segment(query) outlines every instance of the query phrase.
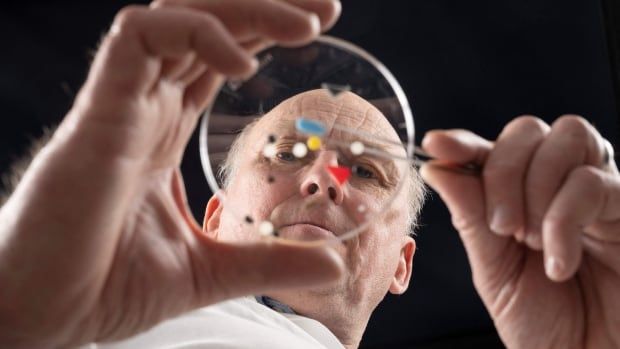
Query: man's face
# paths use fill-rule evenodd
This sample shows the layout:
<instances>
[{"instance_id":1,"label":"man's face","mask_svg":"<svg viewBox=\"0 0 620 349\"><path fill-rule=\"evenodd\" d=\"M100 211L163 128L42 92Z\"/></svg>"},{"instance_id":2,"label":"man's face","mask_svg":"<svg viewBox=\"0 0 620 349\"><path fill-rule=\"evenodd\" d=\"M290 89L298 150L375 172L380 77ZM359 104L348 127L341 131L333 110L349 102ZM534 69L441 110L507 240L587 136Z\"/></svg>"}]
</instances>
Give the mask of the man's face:
<instances>
[{"instance_id":1,"label":"man's face","mask_svg":"<svg viewBox=\"0 0 620 349\"><path fill-rule=\"evenodd\" d=\"M398 136L382 114L366 101L351 93L343 93L335 99L321 89L297 95L284 102L262 118L253 128L247 138L237 163L237 169L226 190L226 200L224 206L207 213L209 219L217 224L206 224L220 240L245 241L257 238L258 234L239 218L239 213L251 215L256 221L269 220L275 224L281 237L295 239L315 239L331 235L337 236L358 226L366 221L366 217L373 217L368 227L363 233L335 247L345 260L348 273L341 283L334 287L320 289L277 292L271 296L287 303L297 310L311 304L299 304L300 292L307 303L308 297L326 300L335 297L334 302L362 304L374 308L387 292L401 293L406 289L410 274L412 257L415 245L412 239L406 235L408 207L406 191L401 191L387 210L383 211L385 205L397 191L399 181L410 180L403 164L387 158L366 156L355 157L345 156L334 147L326 146L299 159L291 155L293 144L303 140L295 131L295 120L301 116L320 121L328 128L327 138L346 145L359 138L350 133L332 129L333 124L398 142ZM326 170L327 166L358 166L346 183L341 184ZM269 135L276 135L276 158L268 160L261 154ZM402 157L406 155L402 145L375 144L390 154ZM272 184L266 180L270 176L276 179ZM382 212L377 218L373 215L378 212Z\"/></svg>"}]
</instances>

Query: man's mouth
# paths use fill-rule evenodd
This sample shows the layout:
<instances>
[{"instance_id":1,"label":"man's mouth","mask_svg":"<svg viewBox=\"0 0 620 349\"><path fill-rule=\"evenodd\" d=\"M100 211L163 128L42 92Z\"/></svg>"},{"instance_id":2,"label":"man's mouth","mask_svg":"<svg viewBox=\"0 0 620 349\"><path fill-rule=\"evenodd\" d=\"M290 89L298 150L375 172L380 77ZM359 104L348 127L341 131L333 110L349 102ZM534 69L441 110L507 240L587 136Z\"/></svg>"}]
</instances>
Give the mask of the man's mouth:
<instances>
[{"instance_id":1,"label":"man's mouth","mask_svg":"<svg viewBox=\"0 0 620 349\"><path fill-rule=\"evenodd\" d=\"M287 239L307 241L320 240L332 239L337 236L330 230L323 226L314 223L308 222L298 222L296 223L288 224L278 229L279 236Z\"/></svg>"}]
</instances>

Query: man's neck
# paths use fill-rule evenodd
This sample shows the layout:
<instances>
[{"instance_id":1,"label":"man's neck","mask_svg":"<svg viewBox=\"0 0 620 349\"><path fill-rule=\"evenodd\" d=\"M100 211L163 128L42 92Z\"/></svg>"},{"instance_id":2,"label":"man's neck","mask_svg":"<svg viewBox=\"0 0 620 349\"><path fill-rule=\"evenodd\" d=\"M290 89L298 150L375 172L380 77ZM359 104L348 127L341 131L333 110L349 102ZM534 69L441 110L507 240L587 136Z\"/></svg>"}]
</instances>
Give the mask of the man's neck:
<instances>
[{"instance_id":1,"label":"man's neck","mask_svg":"<svg viewBox=\"0 0 620 349\"><path fill-rule=\"evenodd\" d=\"M329 329L347 349L357 349L359 345L371 314L371 311L365 311L357 306L345 304L326 304L323 296L320 303L319 301L320 306L313 305L313 302L305 302L302 304L286 304L291 306L295 313L302 316L310 318L319 322Z\"/></svg>"},{"instance_id":2,"label":"man's neck","mask_svg":"<svg viewBox=\"0 0 620 349\"><path fill-rule=\"evenodd\" d=\"M362 325L350 323L351 324L344 324L344 319L334 319L330 322L327 318L322 320L316 317L311 317L320 322L328 328L339 340L345 348L350 349L356 349L358 348L363 334L367 325L367 321L364 321Z\"/></svg>"}]
</instances>

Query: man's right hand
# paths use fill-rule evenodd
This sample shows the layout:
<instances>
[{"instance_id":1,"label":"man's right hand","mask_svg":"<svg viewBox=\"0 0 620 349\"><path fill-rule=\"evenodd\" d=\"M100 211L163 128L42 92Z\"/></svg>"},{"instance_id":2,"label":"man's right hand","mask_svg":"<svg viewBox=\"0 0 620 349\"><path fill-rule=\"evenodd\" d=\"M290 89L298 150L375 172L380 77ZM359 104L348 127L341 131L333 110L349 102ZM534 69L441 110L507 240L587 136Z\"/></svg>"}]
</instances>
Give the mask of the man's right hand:
<instances>
[{"instance_id":1,"label":"man's right hand","mask_svg":"<svg viewBox=\"0 0 620 349\"><path fill-rule=\"evenodd\" d=\"M89 342L120 339L142 331L172 316L229 298L285 287L294 287L332 281L342 273L342 262L334 252L326 248L311 249L273 244L231 245L213 241L201 232L188 210L179 166L182 154L201 111L210 103L225 77L243 77L252 74L257 66L251 55L268 44L298 45L308 42L334 23L340 12L340 4L333 0L212 0L159 1L151 7L131 6L121 11L99 49L88 77L71 110L48 145L37 155L14 193L0 211L0 347L65 347Z\"/></svg>"}]
</instances>

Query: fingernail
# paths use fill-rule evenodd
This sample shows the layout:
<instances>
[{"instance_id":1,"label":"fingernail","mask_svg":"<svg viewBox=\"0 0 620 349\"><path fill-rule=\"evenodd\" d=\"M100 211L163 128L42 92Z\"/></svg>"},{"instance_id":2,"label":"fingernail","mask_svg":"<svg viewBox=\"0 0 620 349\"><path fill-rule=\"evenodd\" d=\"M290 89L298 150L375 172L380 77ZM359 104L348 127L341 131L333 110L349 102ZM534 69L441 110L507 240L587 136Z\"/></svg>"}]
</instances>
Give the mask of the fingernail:
<instances>
[{"instance_id":1,"label":"fingernail","mask_svg":"<svg viewBox=\"0 0 620 349\"><path fill-rule=\"evenodd\" d=\"M232 78L230 82L238 88L244 83L256 74L257 71L259 66L259 63L256 57L251 57L249 61L249 69L247 72L240 75Z\"/></svg>"},{"instance_id":2,"label":"fingernail","mask_svg":"<svg viewBox=\"0 0 620 349\"><path fill-rule=\"evenodd\" d=\"M251 77L258 71L260 63L256 57L252 56L250 62L250 71L248 74L245 78L248 79Z\"/></svg>"},{"instance_id":3,"label":"fingernail","mask_svg":"<svg viewBox=\"0 0 620 349\"><path fill-rule=\"evenodd\" d=\"M419 172L419 173L423 180L429 184L429 185L432 183L429 183L431 177L428 172L429 170L427 165L425 164L424 164L420 167Z\"/></svg>"},{"instance_id":4,"label":"fingernail","mask_svg":"<svg viewBox=\"0 0 620 349\"><path fill-rule=\"evenodd\" d=\"M532 224L528 224L527 228L526 229L526 234L529 235L541 235L542 233L542 229L540 225Z\"/></svg>"},{"instance_id":5,"label":"fingernail","mask_svg":"<svg viewBox=\"0 0 620 349\"><path fill-rule=\"evenodd\" d=\"M312 33L316 35L320 34L321 29L321 25L319 16L318 15L314 13L310 13L310 17L309 17L311 25L312 31Z\"/></svg>"},{"instance_id":6,"label":"fingernail","mask_svg":"<svg viewBox=\"0 0 620 349\"><path fill-rule=\"evenodd\" d=\"M547 261L545 266L547 275L551 278L555 280L559 279L561 276L560 272L561 274L563 267L563 263L558 259L554 257L548 257Z\"/></svg>"},{"instance_id":7,"label":"fingernail","mask_svg":"<svg viewBox=\"0 0 620 349\"><path fill-rule=\"evenodd\" d=\"M255 71L259 68L260 64L258 58L253 56L250 61L251 68L254 72Z\"/></svg>"},{"instance_id":8,"label":"fingernail","mask_svg":"<svg viewBox=\"0 0 620 349\"><path fill-rule=\"evenodd\" d=\"M426 132L421 142L421 144L422 148L426 149L430 140L431 139L433 134L436 134L441 132L444 130L438 129L434 129Z\"/></svg>"},{"instance_id":9,"label":"fingernail","mask_svg":"<svg viewBox=\"0 0 620 349\"><path fill-rule=\"evenodd\" d=\"M491 219L490 226L491 230L499 235L506 236L511 234L510 227L511 229L511 223L509 214L509 210L505 207L499 205L494 211Z\"/></svg>"},{"instance_id":10,"label":"fingernail","mask_svg":"<svg viewBox=\"0 0 620 349\"><path fill-rule=\"evenodd\" d=\"M515 234L515 238L518 243L523 243L525 238L525 233L523 229L519 229Z\"/></svg>"},{"instance_id":11,"label":"fingernail","mask_svg":"<svg viewBox=\"0 0 620 349\"><path fill-rule=\"evenodd\" d=\"M536 250L541 250L542 248L542 238L540 234L530 233L528 233L525 238L526 242L528 246Z\"/></svg>"}]
</instances>

